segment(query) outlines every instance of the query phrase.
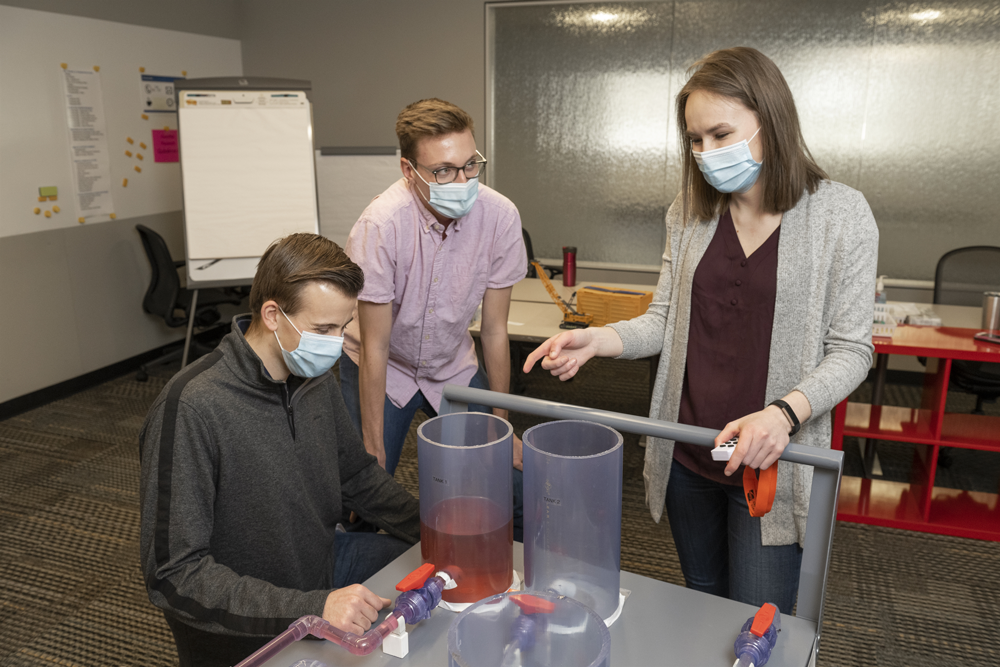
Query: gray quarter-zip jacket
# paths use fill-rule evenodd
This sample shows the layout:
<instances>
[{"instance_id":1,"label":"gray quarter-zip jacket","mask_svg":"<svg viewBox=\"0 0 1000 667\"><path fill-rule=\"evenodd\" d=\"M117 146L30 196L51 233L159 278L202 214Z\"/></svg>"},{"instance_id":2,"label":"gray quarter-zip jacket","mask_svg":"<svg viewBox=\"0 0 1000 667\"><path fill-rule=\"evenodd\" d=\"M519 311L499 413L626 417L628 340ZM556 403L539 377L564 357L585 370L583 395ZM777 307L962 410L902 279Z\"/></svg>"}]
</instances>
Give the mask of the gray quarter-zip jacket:
<instances>
[{"instance_id":1,"label":"gray quarter-zip jacket","mask_svg":"<svg viewBox=\"0 0 1000 667\"><path fill-rule=\"evenodd\" d=\"M140 435L141 473L141 560L149 597L158 608L199 629L220 634L276 635L302 614L321 615L327 595L333 589L335 528L345 511L352 511L390 534L413 544L419 539L419 503L403 489L366 452L347 415L338 384L329 373L294 386L272 380L242 334L250 315L234 317L232 329L216 350L181 371L168 383L150 410Z\"/></svg>"}]
</instances>

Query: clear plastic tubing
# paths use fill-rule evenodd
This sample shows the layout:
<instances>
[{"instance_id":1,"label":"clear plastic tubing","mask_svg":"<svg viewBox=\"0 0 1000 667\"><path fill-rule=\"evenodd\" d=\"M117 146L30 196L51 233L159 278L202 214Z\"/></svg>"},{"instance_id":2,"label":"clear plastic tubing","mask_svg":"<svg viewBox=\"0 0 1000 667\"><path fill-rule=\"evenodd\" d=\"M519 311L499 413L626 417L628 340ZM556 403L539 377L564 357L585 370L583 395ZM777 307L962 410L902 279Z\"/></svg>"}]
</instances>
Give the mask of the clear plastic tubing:
<instances>
[{"instance_id":1,"label":"clear plastic tubing","mask_svg":"<svg viewBox=\"0 0 1000 667\"><path fill-rule=\"evenodd\" d=\"M592 609L603 619L611 617L619 606L623 459L623 438L616 430L599 424L583 421L553 421L530 428L523 435L524 499L524 550L526 591L539 592L549 591L571 597Z\"/></svg>"},{"instance_id":2,"label":"clear plastic tubing","mask_svg":"<svg viewBox=\"0 0 1000 667\"><path fill-rule=\"evenodd\" d=\"M383 643L384 638L394 631L400 623L415 624L429 618L433 609L439 604L445 584L444 579L436 576L428 579L421 588L405 592L397 597L394 610L384 621L361 636L337 628L318 616L311 615L299 618L284 632L237 665L237 667L260 667L289 645L309 634L336 643L355 655L367 656Z\"/></svg>"},{"instance_id":3,"label":"clear plastic tubing","mask_svg":"<svg viewBox=\"0 0 1000 667\"><path fill-rule=\"evenodd\" d=\"M372 628L362 636L341 630L330 624L319 616L304 616L297 620L284 632L253 654L238 664L237 667L259 667L272 658L289 645L308 635L329 640L343 647L354 655L368 655L382 644L385 637L398 627L400 616L394 611L380 624Z\"/></svg>"},{"instance_id":4,"label":"clear plastic tubing","mask_svg":"<svg viewBox=\"0 0 1000 667\"><path fill-rule=\"evenodd\" d=\"M423 422L418 429L418 455L422 558L454 577L457 587L443 592L443 600L454 603L472 602L506 591L512 582L513 561L512 449L513 429L507 421L486 413L467 412L442 415Z\"/></svg>"},{"instance_id":5,"label":"clear plastic tubing","mask_svg":"<svg viewBox=\"0 0 1000 667\"><path fill-rule=\"evenodd\" d=\"M552 613L526 614L511 599L516 594L506 593L482 600L463 611L457 616L448 632L449 667L508 667L515 665L522 667L610 667L611 633L601 618L590 609L572 599L548 594L531 594L555 603Z\"/></svg>"}]
</instances>

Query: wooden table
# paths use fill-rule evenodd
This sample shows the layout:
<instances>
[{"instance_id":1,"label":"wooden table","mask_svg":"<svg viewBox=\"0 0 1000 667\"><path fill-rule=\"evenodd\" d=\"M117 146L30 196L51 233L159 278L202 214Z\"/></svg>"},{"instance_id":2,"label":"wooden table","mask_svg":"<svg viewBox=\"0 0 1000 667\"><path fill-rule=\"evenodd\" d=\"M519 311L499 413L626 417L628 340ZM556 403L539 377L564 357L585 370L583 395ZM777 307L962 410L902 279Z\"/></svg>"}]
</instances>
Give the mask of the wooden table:
<instances>
[{"instance_id":1,"label":"wooden table","mask_svg":"<svg viewBox=\"0 0 1000 667\"><path fill-rule=\"evenodd\" d=\"M876 389L880 389L879 375L884 379L885 358L894 354L928 358L920 409L881 405L880 390L874 393L872 405L844 401L835 409L832 442L833 449L842 449L844 436L911 443L915 445L913 471L909 482L895 482L877 479L845 477L841 485L838 519L950 535L1000 541L1000 505L997 493L970 492L933 486L941 448L964 448L1000 452L1000 418L984 415L948 413L945 409L952 360L1000 362L1000 346L977 341L972 337L980 329L965 327L917 327L904 325L897 328L892 338L873 338L878 357ZM966 325L980 321L971 308L933 306L944 322L958 318Z\"/></svg>"},{"instance_id":2,"label":"wooden table","mask_svg":"<svg viewBox=\"0 0 1000 667\"><path fill-rule=\"evenodd\" d=\"M560 328L563 318L562 312L549 296L541 280L526 278L514 286L508 319L508 336L511 341L532 344L538 344L566 330ZM574 287L566 288L557 280L553 284L562 297L568 300L578 288L587 285L595 285L618 289L645 291L652 291L656 286L599 282L583 282ZM512 376L512 387L524 387L518 376L524 361L518 346L513 346L512 363L516 368ZM659 354L649 358L649 395L652 396L652 390L659 361ZM480 334L481 319L471 325L469 330L473 337L478 338Z\"/></svg>"},{"instance_id":3,"label":"wooden table","mask_svg":"<svg viewBox=\"0 0 1000 667\"><path fill-rule=\"evenodd\" d=\"M512 301L522 301L551 304L555 306L541 279L526 278L514 286L512 292ZM565 301L569 302L576 291L585 286L597 286L623 290L645 292L655 292L655 285L641 284L629 284L587 281L580 282L572 287L564 287L558 276L552 283L557 292Z\"/></svg>"}]
</instances>

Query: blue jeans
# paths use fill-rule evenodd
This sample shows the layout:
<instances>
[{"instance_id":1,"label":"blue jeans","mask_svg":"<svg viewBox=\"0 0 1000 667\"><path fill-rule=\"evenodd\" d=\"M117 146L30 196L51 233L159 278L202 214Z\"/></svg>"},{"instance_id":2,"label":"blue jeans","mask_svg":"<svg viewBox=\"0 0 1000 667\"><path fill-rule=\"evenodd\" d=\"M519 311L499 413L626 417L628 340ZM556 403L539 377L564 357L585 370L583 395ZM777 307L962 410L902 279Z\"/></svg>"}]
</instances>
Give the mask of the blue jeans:
<instances>
[{"instance_id":1,"label":"blue jeans","mask_svg":"<svg viewBox=\"0 0 1000 667\"><path fill-rule=\"evenodd\" d=\"M409 428L418 409L429 417L436 417L437 413L421 391L417 391L407 404L401 408L395 406L387 395L384 400L383 425L383 443L386 456L386 471L392 476L398 464ZM345 354L340 357L340 383L342 393L348 413L358 433L362 434L359 386L359 367ZM513 507L514 540L523 541L523 473L515 469L513 473ZM480 367L470 382L468 387L489 390L489 383L485 371ZM492 413L491 409L485 406L469 404L469 411Z\"/></svg>"},{"instance_id":2,"label":"blue jeans","mask_svg":"<svg viewBox=\"0 0 1000 667\"><path fill-rule=\"evenodd\" d=\"M742 486L722 484L703 477L674 460L666 494L666 510L687 587L696 590L746 603L758 607L767 602L775 603L782 613L791 614L797 596L802 550L797 544L777 546L761 546L760 519L751 517Z\"/></svg>"},{"instance_id":3,"label":"blue jeans","mask_svg":"<svg viewBox=\"0 0 1000 667\"><path fill-rule=\"evenodd\" d=\"M408 550L412 546L390 535L367 532L339 532L335 533L335 558L333 587L338 589L354 584L362 583Z\"/></svg>"}]
</instances>

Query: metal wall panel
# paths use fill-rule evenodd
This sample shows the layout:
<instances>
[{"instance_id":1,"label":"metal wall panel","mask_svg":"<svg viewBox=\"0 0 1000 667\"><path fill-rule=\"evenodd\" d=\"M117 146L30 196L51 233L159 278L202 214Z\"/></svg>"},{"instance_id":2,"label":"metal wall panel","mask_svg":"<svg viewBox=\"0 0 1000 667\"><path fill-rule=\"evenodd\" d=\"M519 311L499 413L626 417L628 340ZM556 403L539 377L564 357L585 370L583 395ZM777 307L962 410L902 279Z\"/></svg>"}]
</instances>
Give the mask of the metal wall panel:
<instances>
[{"instance_id":1,"label":"metal wall panel","mask_svg":"<svg viewBox=\"0 0 1000 667\"><path fill-rule=\"evenodd\" d=\"M670 3L628 3L572 4L511 7L497 13L493 38L494 50L492 126L491 184L514 201L531 236L537 257L561 257L561 245L577 245L585 259L659 265L665 236L663 221L669 197L665 187L670 80L670 55L673 7Z\"/></svg>"},{"instance_id":2,"label":"metal wall panel","mask_svg":"<svg viewBox=\"0 0 1000 667\"><path fill-rule=\"evenodd\" d=\"M1000 245L1000 35L1000 2L946 1L918 5L894 2L880 2L873 23L872 63L859 188L866 195L881 229L880 272L899 277L932 279L937 259L950 249L971 245ZM905 275L909 266L919 267L921 275Z\"/></svg>"},{"instance_id":3,"label":"metal wall panel","mask_svg":"<svg viewBox=\"0 0 1000 667\"><path fill-rule=\"evenodd\" d=\"M931 279L938 256L957 246L1000 243L1000 163L1000 125L994 121L1000 105L1000 1L936 2L927 6L881 0L742 0L675 1L669 2L488 4L488 149L492 152L491 183L518 204L538 256L557 257L563 244L578 245L580 259L655 265L663 248L663 215L680 188L680 155L672 104L691 64L709 51L736 45L754 46L770 56L783 72L796 99L805 138L816 160L833 178L861 190L869 200L881 230L880 272L899 278Z\"/></svg>"}]
</instances>

